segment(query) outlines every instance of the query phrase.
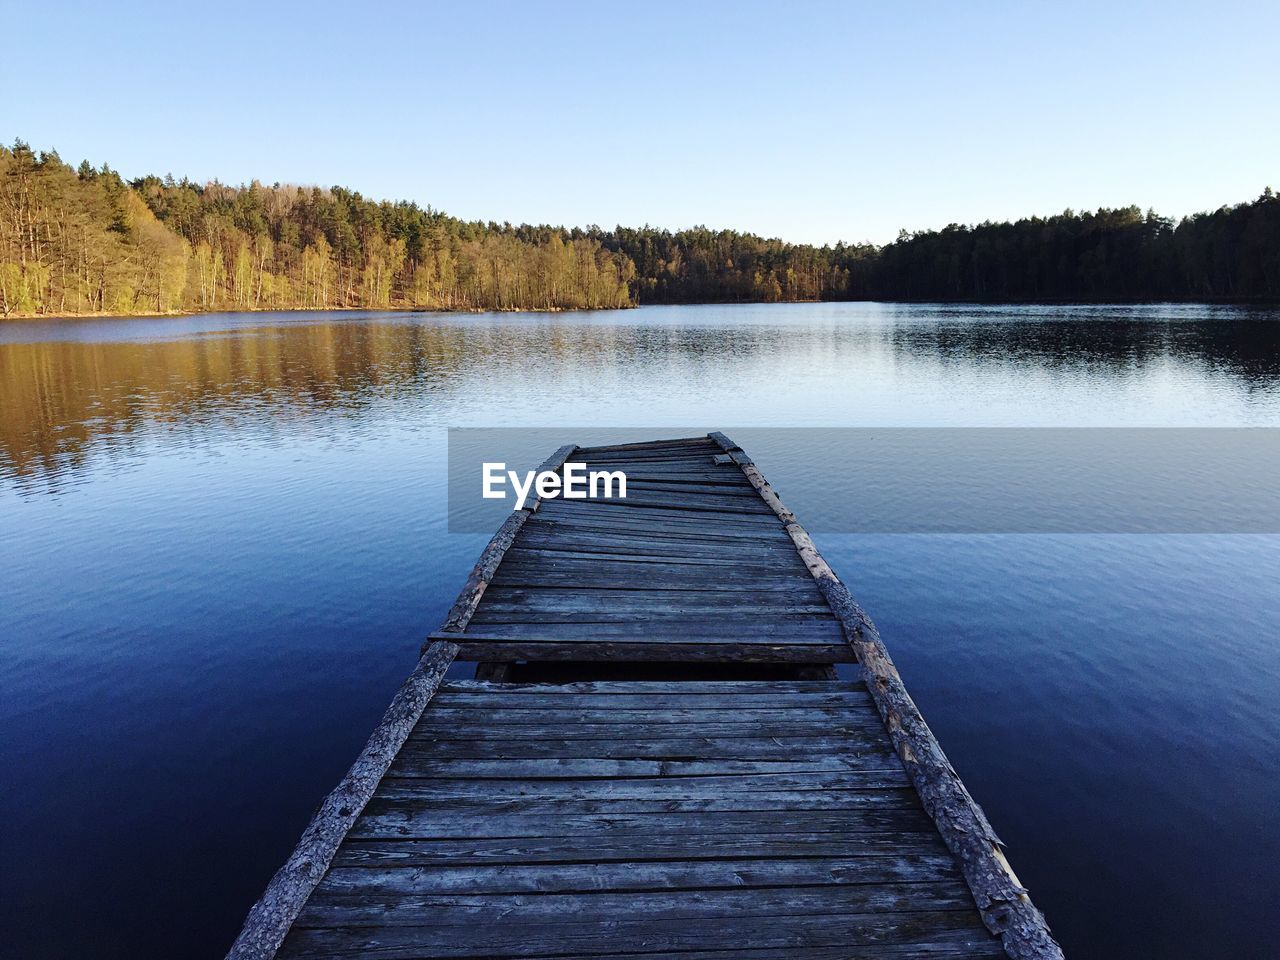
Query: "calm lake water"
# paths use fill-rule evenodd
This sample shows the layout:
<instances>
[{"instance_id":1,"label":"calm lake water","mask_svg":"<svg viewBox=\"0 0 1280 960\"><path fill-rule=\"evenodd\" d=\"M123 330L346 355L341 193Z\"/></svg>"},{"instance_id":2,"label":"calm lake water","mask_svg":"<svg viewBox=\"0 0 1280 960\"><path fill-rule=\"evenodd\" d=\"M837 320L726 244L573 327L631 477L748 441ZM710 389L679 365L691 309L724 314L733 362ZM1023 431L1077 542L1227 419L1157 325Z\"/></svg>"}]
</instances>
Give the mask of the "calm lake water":
<instances>
[{"instance_id":1,"label":"calm lake water","mask_svg":"<svg viewBox=\"0 0 1280 960\"><path fill-rule=\"evenodd\" d=\"M1280 313L1194 306L1006 308L813 304L671 308L551 316L298 314L0 324L0 923L6 957L220 957L320 799L343 774L455 594L486 537L447 533L444 500L447 426L561 427L566 442L599 427L706 429L821 426L1280 426ZM1274 957L1280 930L1280 537L1257 535L818 535L819 546L876 618L911 691L976 798L984 806L1070 957ZM819 492L778 483L800 517L824 507ZM752 451L771 480L806 469Z\"/></svg>"}]
</instances>

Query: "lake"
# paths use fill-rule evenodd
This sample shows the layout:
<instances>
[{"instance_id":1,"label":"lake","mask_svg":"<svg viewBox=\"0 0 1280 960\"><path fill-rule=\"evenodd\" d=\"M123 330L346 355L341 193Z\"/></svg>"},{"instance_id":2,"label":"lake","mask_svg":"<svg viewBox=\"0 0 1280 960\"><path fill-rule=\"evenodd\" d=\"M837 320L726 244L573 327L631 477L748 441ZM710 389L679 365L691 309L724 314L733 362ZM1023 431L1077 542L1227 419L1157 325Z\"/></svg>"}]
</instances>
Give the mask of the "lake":
<instances>
[{"instance_id":1,"label":"lake","mask_svg":"<svg viewBox=\"0 0 1280 960\"><path fill-rule=\"evenodd\" d=\"M447 427L546 427L571 442L597 428L725 429L746 445L771 479L798 473L732 432L767 427L1280 427L1280 312L1212 306L994 307L854 303L675 307L560 315L252 314L0 324L0 827L4 953L16 957L220 957L322 797L343 774L448 607L487 536L448 533L445 512ZM1069 957L1272 957L1280 934L1280 536L1253 534L854 534L814 532L822 551L876 619L908 686L975 798L983 805ZM830 507L812 487L778 484L799 517Z\"/></svg>"}]
</instances>

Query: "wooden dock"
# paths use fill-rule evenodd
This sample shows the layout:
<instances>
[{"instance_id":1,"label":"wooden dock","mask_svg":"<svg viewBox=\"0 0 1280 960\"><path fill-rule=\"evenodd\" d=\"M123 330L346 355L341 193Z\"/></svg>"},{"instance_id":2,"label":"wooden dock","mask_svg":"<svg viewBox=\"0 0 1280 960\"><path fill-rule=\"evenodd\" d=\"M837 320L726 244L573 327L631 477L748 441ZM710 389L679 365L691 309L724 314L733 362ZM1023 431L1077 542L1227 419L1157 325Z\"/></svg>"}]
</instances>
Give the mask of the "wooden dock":
<instances>
[{"instance_id":1,"label":"wooden dock","mask_svg":"<svg viewBox=\"0 0 1280 960\"><path fill-rule=\"evenodd\" d=\"M908 695L875 628L746 454L722 434L699 438L556 451L542 469L560 469L567 459L627 473L626 500L547 500L511 514L486 548L450 613L348 775L325 801L258 903L228 955L232 958L572 958L734 960L1008 957L1060 958L1062 953L1007 862L998 838L949 763ZM479 680L444 680L451 663L480 660ZM833 663L859 663L857 680L836 680Z\"/></svg>"}]
</instances>

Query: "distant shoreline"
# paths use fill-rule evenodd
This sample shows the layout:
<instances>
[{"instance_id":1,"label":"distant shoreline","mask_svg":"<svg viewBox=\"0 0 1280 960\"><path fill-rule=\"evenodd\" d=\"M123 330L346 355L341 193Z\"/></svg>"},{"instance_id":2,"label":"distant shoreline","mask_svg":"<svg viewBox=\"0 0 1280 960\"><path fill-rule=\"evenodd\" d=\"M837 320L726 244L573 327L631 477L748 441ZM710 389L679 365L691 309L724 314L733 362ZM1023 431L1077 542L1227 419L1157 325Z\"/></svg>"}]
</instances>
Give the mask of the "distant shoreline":
<instances>
[{"instance_id":1,"label":"distant shoreline","mask_svg":"<svg viewBox=\"0 0 1280 960\"><path fill-rule=\"evenodd\" d=\"M64 321L95 319L150 319L193 317L221 314L295 314L350 313L392 314L407 313L430 314L553 314L573 312L619 312L647 307L716 306L744 306L812 304L866 303L955 306L1124 306L1183 305L1280 307L1280 300L1262 298L1144 299L1122 300L1046 299L1041 300L913 299L867 299L769 301L761 300L713 300L689 302L631 304L626 306L589 308L537 307L504 308L396 306L386 307L363 306L307 308L284 307L235 308L205 310L105 312L66 314L16 313L0 317L0 324L9 321Z\"/></svg>"}]
</instances>

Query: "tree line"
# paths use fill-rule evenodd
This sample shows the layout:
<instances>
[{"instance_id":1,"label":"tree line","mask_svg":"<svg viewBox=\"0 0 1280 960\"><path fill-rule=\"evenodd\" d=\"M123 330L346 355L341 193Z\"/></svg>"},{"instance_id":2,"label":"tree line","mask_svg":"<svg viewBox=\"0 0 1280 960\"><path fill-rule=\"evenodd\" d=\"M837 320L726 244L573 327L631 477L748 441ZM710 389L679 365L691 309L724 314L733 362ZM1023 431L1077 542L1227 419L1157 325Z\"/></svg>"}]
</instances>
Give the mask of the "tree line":
<instances>
[{"instance_id":1,"label":"tree line","mask_svg":"<svg viewBox=\"0 0 1280 960\"><path fill-rule=\"evenodd\" d=\"M468 222L407 202L375 202L345 188L208 184L150 176L127 182L107 165L70 167L53 151L37 153L21 141L0 150L0 314L6 316L265 309L389 308L475 310L618 308L643 303L756 302L850 299L1016 301L1057 300L1280 300L1280 201L1269 188L1254 201L1173 221L1133 207L905 233L891 244L815 246L702 227L675 232L648 227L606 230Z\"/></svg>"},{"instance_id":2,"label":"tree line","mask_svg":"<svg viewBox=\"0 0 1280 960\"><path fill-rule=\"evenodd\" d=\"M614 308L632 305L633 266L629 258L582 234L547 228L532 236L507 225L468 223L410 203L373 202L342 188L206 184L149 176L127 183L113 169L82 164L74 170L52 152L37 154L21 142L0 151L0 313L46 315L266 309L415 308L455 310L568 309Z\"/></svg>"}]
</instances>

